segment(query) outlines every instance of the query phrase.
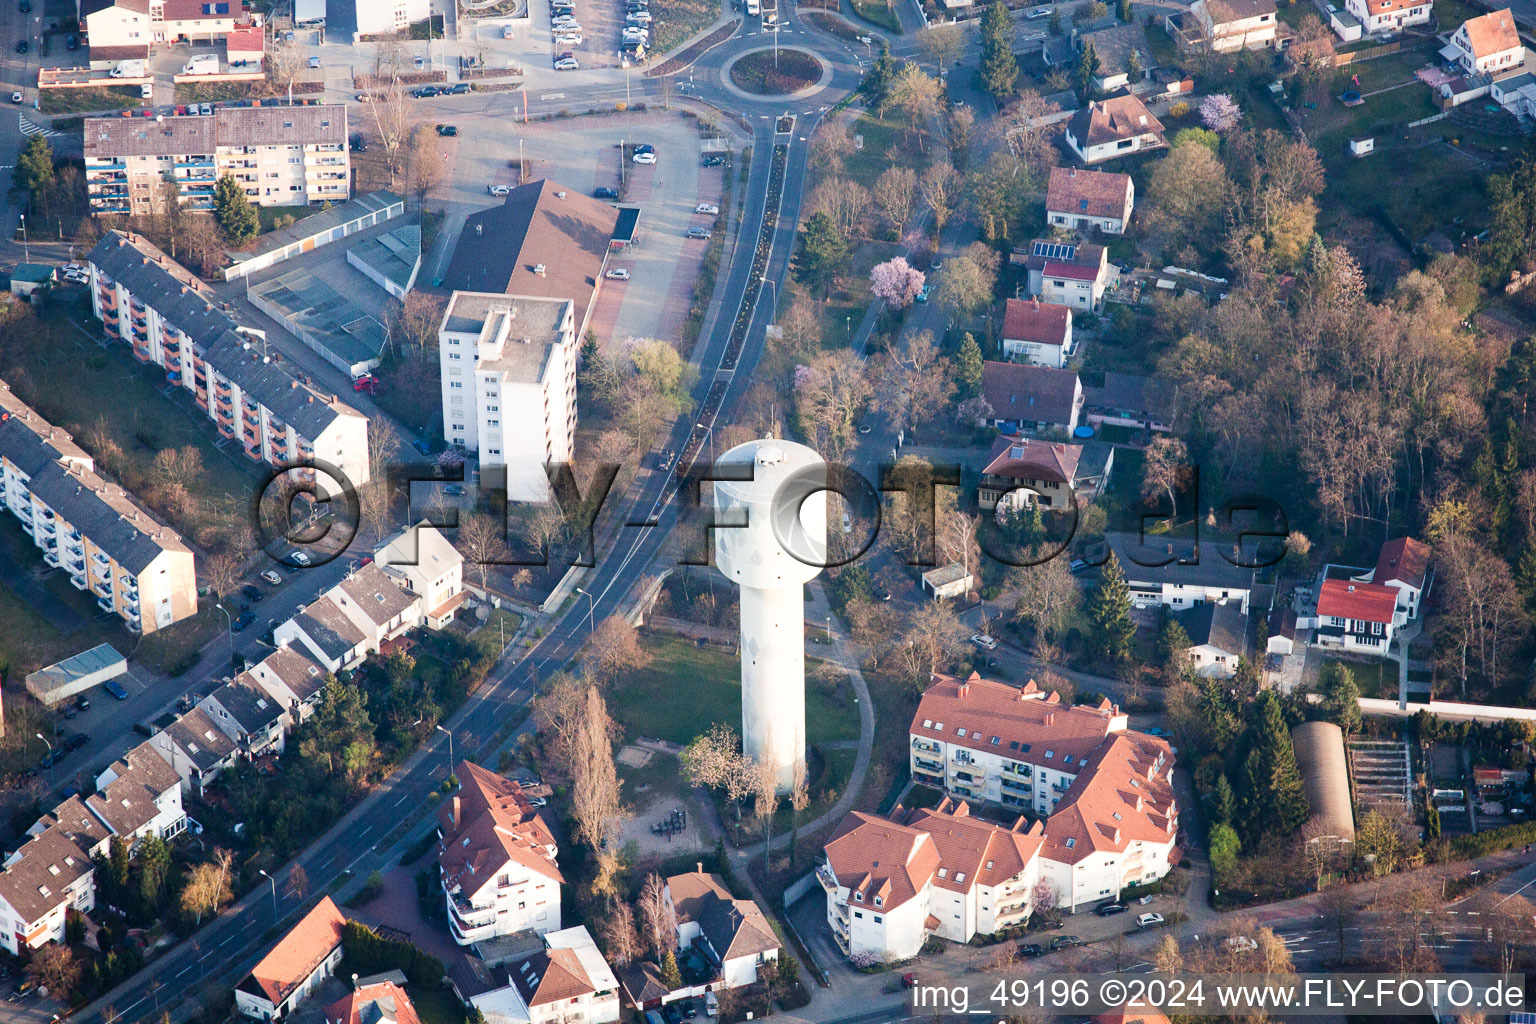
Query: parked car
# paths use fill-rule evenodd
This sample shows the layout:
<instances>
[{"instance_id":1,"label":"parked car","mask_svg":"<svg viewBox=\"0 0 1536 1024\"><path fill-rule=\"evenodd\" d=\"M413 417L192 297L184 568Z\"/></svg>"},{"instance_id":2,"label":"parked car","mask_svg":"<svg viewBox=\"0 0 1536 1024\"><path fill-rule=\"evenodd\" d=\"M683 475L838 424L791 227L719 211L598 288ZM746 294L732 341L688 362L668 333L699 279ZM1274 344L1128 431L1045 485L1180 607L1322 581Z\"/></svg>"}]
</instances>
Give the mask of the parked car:
<instances>
[{"instance_id":1,"label":"parked car","mask_svg":"<svg viewBox=\"0 0 1536 1024\"><path fill-rule=\"evenodd\" d=\"M712 237L712 232L706 229L694 227L688 230L685 236L691 239L707 240Z\"/></svg>"},{"instance_id":2,"label":"parked car","mask_svg":"<svg viewBox=\"0 0 1536 1024\"><path fill-rule=\"evenodd\" d=\"M82 733L76 733L69 737L64 746L64 750L71 751L81 749L89 743L89 735Z\"/></svg>"},{"instance_id":3,"label":"parked car","mask_svg":"<svg viewBox=\"0 0 1536 1024\"><path fill-rule=\"evenodd\" d=\"M566 32L555 37L555 42L561 45L570 46L580 46L583 42L583 36L576 32Z\"/></svg>"},{"instance_id":4,"label":"parked car","mask_svg":"<svg viewBox=\"0 0 1536 1024\"><path fill-rule=\"evenodd\" d=\"M1083 946L1084 944L1083 940L1077 936L1073 935L1054 936L1050 941L1049 945L1050 951L1056 951L1063 948Z\"/></svg>"},{"instance_id":5,"label":"parked car","mask_svg":"<svg viewBox=\"0 0 1536 1024\"><path fill-rule=\"evenodd\" d=\"M629 280L631 276L630 270L626 268L615 268L607 271L605 277L612 280Z\"/></svg>"},{"instance_id":6,"label":"parked car","mask_svg":"<svg viewBox=\"0 0 1536 1024\"><path fill-rule=\"evenodd\" d=\"M117 700L126 700L129 695L127 690L115 679L109 679L102 684L104 689Z\"/></svg>"},{"instance_id":7,"label":"parked car","mask_svg":"<svg viewBox=\"0 0 1536 1024\"><path fill-rule=\"evenodd\" d=\"M361 392L372 392L377 389L378 382L377 378L370 374L360 374L352 379L352 384L354 391Z\"/></svg>"},{"instance_id":8,"label":"parked car","mask_svg":"<svg viewBox=\"0 0 1536 1024\"><path fill-rule=\"evenodd\" d=\"M1017 951L1020 956L1029 958L1038 957L1044 955L1045 950L1039 943L1024 943L1017 946Z\"/></svg>"},{"instance_id":9,"label":"parked car","mask_svg":"<svg viewBox=\"0 0 1536 1024\"><path fill-rule=\"evenodd\" d=\"M264 599L264 593L258 588L251 584L247 584L241 587L241 592L246 598L252 602L258 602Z\"/></svg>"},{"instance_id":10,"label":"parked car","mask_svg":"<svg viewBox=\"0 0 1536 1024\"><path fill-rule=\"evenodd\" d=\"M901 980L903 988L915 988L919 983L919 979L916 973L909 972L902 975Z\"/></svg>"},{"instance_id":11,"label":"parked car","mask_svg":"<svg viewBox=\"0 0 1536 1024\"><path fill-rule=\"evenodd\" d=\"M709 167L723 166L726 162L725 156L714 155L703 158L702 166Z\"/></svg>"},{"instance_id":12,"label":"parked car","mask_svg":"<svg viewBox=\"0 0 1536 1024\"><path fill-rule=\"evenodd\" d=\"M308 58L308 67L311 69L321 69L321 59L317 56L312 56Z\"/></svg>"},{"instance_id":13,"label":"parked car","mask_svg":"<svg viewBox=\"0 0 1536 1024\"><path fill-rule=\"evenodd\" d=\"M250 612L243 612L232 620L231 625L232 631L242 631L250 626L255 620L255 616Z\"/></svg>"},{"instance_id":14,"label":"parked car","mask_svg":"<svg viewBox=\"0 0 1536 1024\"><path fill-rule=\"evenodd\" d=\"M497 196L506 196L510 194L511 188L505 185L491 185L487 187L490 195Z\"/></svg>"},{"instance_id":15,"label":"parked car","mask_svg":"<svg viewBox=\"0 0 1536 1024\"><path fill-rule=\"evenodd\" d=\"M312 564L312 560L306 552L297 550L292 553L291 557L294 563L300 566L308 566Z\"/></svg>"},{"instance_id":16,"label":"parked car","mask_svg":"<svg viewBox=\"0 0 1536 1024\"><path fill-rule=\"evenodd\" d=\"M998 642L995 638L985 634L975 634L970 637L970 641L982 649L990 651L996 649Z\"/></svg>"},{"instance_id":17,"label":"parked car","mask_svg":"<svg viewBox=\"0 0 1536 1024\"><path fill-rule=\"evenodd\" d=\"M416 98L432 98L440 95L441 91L437 86L427 85L418 88L412 91L411 95Z\"/></svg>"},{"instance_id":18,"label":"parked car","mask_svg":"<svg viewBox=\"0 0 1536 1024\"><path fill-rule=\"evenodd\" d=\"M20 104L24 102L24 95L22 91L18 90L11 93L11 102L14 104Z\"/></svg>"},{"instance_id":19,"label":"parked car","mask_svg":"<svg viewBox=\"0 0 1536 1024\"><path fill-rule=\"evenodd\" d=\"M418 55L413 58L414 67L418 70L425 68L425 57Z\"/></svg>"},{"instance_id":20,"label":"parked car","mask_svg":"<svg viewBox=\"0 0 1536 1024\"><path fill-rule=\"evenodd\" d=\"M17 42L15 49L17 53L22 54L29 52L29 43L26 39L22 39Z\"/></svg>"},{"instance_id":21,"label":"parked car","mask_svg":"<svg viewBox=\"0 0 1536 1024\"><path fill-rule=\"evenodd\" d=\"M75 701L76 708L82 713L90 709L90 700L82 694L78 696Z\"/></svg>"},{"instance_id":22,"label":"parked car","mask_svg":"<svg viewBox=\"0 0 1536 1024\"><path fill-rule=\"evenodd\" d=\"M1228 937L1225 941L1225 946L1230 950L1237 952L1250 952L1257 949L1257 943L1252 939L1246 936L1236 935Z\"/></svg>"},{"instance_id":23,"label":"parked car","mask_svg":"<svg viewBox=\"0 0 1536 1024\"><path fill-rule=\"evenodd\" d=\"M605 199L619 199L619 194L617 190L609 187L599 187L594 190L593 194L594 198Z\"/></svg>"},{"instance_id":24,"label":"parked car","mask_svg":"<svg viewBox=\"0 0 1536 1024\"><path fill-rule=\"evenodd\" d=\"M699 203L695 209L695 213L711 215L719 215L720 209L718 205L706 203Z\"/></svg>"},{"instance_id":25,"label":"parked car","mask_svg":"<svg viewBox=\"0 0 1536 1024\"><path fill-rule=\"evenodd\" d=\"M361 103L373 102L373 95L366 93L359 93L354 96L354 101Z\"/></svg>"},{"instance_id":26,"label":"parked car","mask_svg":"<svg viewBox=\"0 0 1536 1024\"><path fill-rule=\"evenodd\" d=\"M1137 917L1136 922L1137 927L1143 929L1151 928L1159 926L1165 923L1165 919L1162 915L1154 913L1145 913Z\"/></svg>"},{"instance_id":27,"label":"parked car","mask_svg":"<svg viewBox=\"0 0 1536 1024\"><path fill-rule=\"evenodd\" d=\"M925 284L920 290L916 298L916 302L923 303L928 302L931 294L931 286Z\"/></svg>"},{"instance_id":28,"label":"parked car","mask_svg":"<svg viewBox=\"0 0 1536 1024\"><path fill-rule=\"evenodd\" d=\"M649 165L653 165L657 163L657 155L654 151L646 152L641 152L637 150L632 157L633 162L637 164Z\"/></svg>"},{"instance_id":29,"label":"parked car","mask_svg":"<svg viewBox=\"0 0 1536 1024\"><path fill-rule=\"evenodd\" d=\"M1050 16L1052 8L1049 4L1031 9L1026 14L1026 18L1030 20L1036 20Z\"/></svg>"},{"instance_id":30,"label":"parked car","mask_svg":"<svg viewBox=\"0 0 1536 1024\"><path fill-rule=\"evenodd\" d=\"M69 33L66 38L66 49L72 51L78 49L79 43L78 35L74 33Z\"/></svg>"},{"instance_id":31,"label":"parked car","mask_svg":"<svg viewBox=\"0 0 1536 1024\"><path fill-rule=\"evenodd\" d=\"M62 710L61 713L65 719L74 719L78 714L78 710L72 705L65 705Z\"/></svg>"},{"instance_id":32,"label":"parked car","mask_svg":"<svg viewBox=\"0 0 1536 1024\"><path fill-rule=\"evenodd\" d=\"M209 103L200 103L198 110L200 116L212 116L214 112L213 104Z\"/></svg>"},{"instance_id":33,"label":"parked car","mask_svg":"<svg viewBox=\"0 0 1536 1024\"><path fill-rule=\"evenodd\" d=\"M547 806L547 798L539 796L529 798L530 807L541 808Z\"/></svg>"},{"instance_id":34,"label":"parked car","mask_svg":"<svg viewBox=\"0 0 1536 1024\"><path fill-rule=\"evenodd\" d=\"M565 56L557 59L554 63L554 70L560 71L580 69L579 62L572 56Z\"/></svg>"},{"instance_id":35,"label":"parked car","mask_svg":"<svg viewBox=\"0 0 1536 1024\"><path fill-rule=\"evenodd\" d=\"M435 126L436 133L441 137L456 137L458 133L456 126L449 124L439 124Z\"/></svg>"},{"instance_id":36,"label":"parked car","mask_svg":"<svg viewBox=\"0 0 1536 1024\"><path fill-rule=\"evenodd\" d=\"M460 82L451 86L445 90L445 94L450 95L458 95L467 94L472 91L472 83Z\"/></svg>"},{"instance_id":37,"label":"parked car","mask_svg":"<svg viewBox=\"0 0 1536 1024\"><path fill-rule=\"evenodd\" d=\"M360 133L355 133L350 136L349 143L351 151L358 152L367 152L367 138Z\"/></svg>"},{"instance_id":38,"label":"parked car","mask_svg":"<svg viewBox=\"0 0 1536 1024\"><path fill-rule=\"evenodd\" d=\"M1109 901L1098 906L1094 912L1099 916L1104 917L1118 914L1126 912L1128 908L1125 904L1114 901Z\"/></svg>"}]
</instances>

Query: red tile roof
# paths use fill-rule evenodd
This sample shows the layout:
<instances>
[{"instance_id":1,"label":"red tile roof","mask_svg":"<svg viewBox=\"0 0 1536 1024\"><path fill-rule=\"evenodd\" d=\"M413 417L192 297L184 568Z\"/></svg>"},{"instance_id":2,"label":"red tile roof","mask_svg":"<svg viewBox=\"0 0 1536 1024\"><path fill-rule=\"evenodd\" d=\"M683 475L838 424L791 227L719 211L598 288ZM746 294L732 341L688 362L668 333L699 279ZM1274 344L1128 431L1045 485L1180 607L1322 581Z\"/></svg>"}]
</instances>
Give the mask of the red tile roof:
<instances>
[{"instance_id":1,"label":"red tile roof","mask_svg":"<svg viewBox=\"0 0 1536 1024\"><path fill-rule=\"evenodd\" d=\"M529 1007L551 1005L594 993L597 989L584 970L576 953L572 949L556 948L541 951L513 966L509 970L512 981Z\"/></svg>"},{"instance_id":2,"label":"red tile roof","mask_svg":"<svg viewBox=\"0 0 1536 1024\"><path fill-rule=\"evenodd\" d=\"M893 909L911 899L933 879L942 859L932 838L921 831L873 814L855 811L849 813L825 847L827 861L839 884L863 895L862 903L873 906L878 895L882 909Z\"/></svg>"},{"instance_id":3,"label":"red tile roof","mask_svg":"<svg viewBox=\"0 0 1536 1024\"><path fill-rule=\"evenodd\" d=\"M1058 166L1052 169L1047 190L1046 207L1047 213L1060 212L1074 215L1120 219L1126 215L1126 206L1131 196L1132 180L1128 174L1105 172Z\"/></svg>"},{"instance_id":4,"label":"red tile roof","mask_svg":"<svg viewBox=\"0 0 1536 1024\"><path fill-rule=\"evenodd\" d=\"M1074 481L1083 450L1082 445L1070 445L1030 439L1020 436L1002 436L994 442L990 460L983 472L988 475L1002 476L1014 479L1055 481L1070 484Z\"/></svg>"},{"instance_id":5,"label":"red tile roof","mask_svg":"<svg viewBox=\"0 0 1536 1024\"><path fill-rule=\"evenodd\" d=\"M1116 710L1076 705L1062 705L1056 693L1045 694L1031 681L1022 688L980 677L974 672L966 680L940 674L922 696L910 727L910 734L1057 770L1077 771L1115 726Z\"/></svg>"},{"instance_id":6,"label":"red tile roof","mask_svg":"<svg viewBox=\"0 0 1536 1024\"><path fill-rule=\"evenodd\" d=\"M450 889L457 885L472 893L493 880L504 864L515 862L537 874L564 883L552 851L557 846L551 831L523 794L519 784L464 760L455 769L462 788L439 807L438 815L443 834L438 860Z\"/></svg>"},{"instance_id":7,"label":"red tile roof","mask_svg":"<svg viewBox=\"0 0 1536 1024\"><path fill-rule=\"evenodd\" d=\"M1483 58L1499 52L1520 46L1521 42L1509 9L1501 9L1467 20L1463 25L1472 53L1476 58Z\"/></svg>"},{"instance_id":8,"label":"red tile roof","mask_svg":"<svg viewBox=\"0 0 1536 1024\"><path fill-rule=\"evenodd\" d=\"M386 981L359 986L345 997L325 1007L325 1024L377 1024L386 1017L395 1024L420 1024L420 1019L406 992L392 981ZM366 1022L363 1013L374 1003L380 1004L379 1008L388 1011L384 1016L370 1013Z\"/></svg>"},{"instance_id":9,"label":"red tile roof","mask_svg":"<svg viewBox=\"0 0 1536 1024\"><path fill-rule=\"evenodd\" d=\"M326 896L253 968L247 980L274 1005L279 1005L330 956L341 943L346 920L330 897Z\"/></svg>"},{"instance_id":10,"label":"red tile roof","mask_svg":"<svg viewBox=\"0 0 1536 1024\"><path fill-rule=\"evenodd\" d=\"M1422 589L1426 579L1431 550L1429 546L1412 538L1405 537L1387 542L1381 549L1372 582L1378 584L1385 584L1394 580L1406 583L1417 589Z\"/></svg>"},{"instance_id":11,"label":"red tile roof","mask_svg":"<svg viewBox=\"0 0 1536 1024\"><path fill-rule=\"evenodd\" d=\"M1393 588L1375 584L1358 583L1340 579L1324 580L1320 589L1317 608L1319 616L1333 616L1368 622L1391 623L1395 612L1398 592Z\"/></svg>"},{"instance_id":12,"label":"red tile roof","mask_svg":"<svg viewBox=\"0 0 1536 1024\"><path fill-rule=\"evenodd\" d=\"M1045 855L1056 862L1073 863L1099 851L1123 851L1134 841L1171 843L1177 832L1177 807L1169 775L1174 757L1166 742L1139 732L1116 732L1090 756L1087 770L1079 772L1064 798L1046 821L1043 848Z\"/></svg>"},{"instance_id":13,"label":"red tile roof","mask_svg":"<svg viewBox=\"0 0 1536 1024\"><path fill-rule=\"evenodd\" d=\"M1070 308L1062 304L1042 303L1038 299L1024 300L1010 298L1006 301L1003 334L1004 340L1016 340L1058 346L1065 346L1072 319Z\"/></svg>"},{"instance_id":14,"label":"red tile roof","mask_svg":"<svg viewBox=\"0 0 1536 1024\"><path fill-rule=\"evenodd\" d=\"M1100 268L1083 266L1078 264L1047 260L1042 271L1044 277L1051 278L1060 278L1084 281L1093 281L1097 279Z\"/></svg>"},{"instance_id":15,"label":"red tile roof","mask_svg":"<svg viewBox=\"0 0 1536 1024\"><path fill-rule=\"evenodd\" d=\"M935 808L914 810L906 816L906 823L929 834L938 849L945 874L932 880L936 886L965 893L975 884L996 886L1020 874L1037 854L1043 841L1041 823L1029 824L1020 816L1009 830L971 817L966 803L946 797Z\"/></svg>"}]
</instances>

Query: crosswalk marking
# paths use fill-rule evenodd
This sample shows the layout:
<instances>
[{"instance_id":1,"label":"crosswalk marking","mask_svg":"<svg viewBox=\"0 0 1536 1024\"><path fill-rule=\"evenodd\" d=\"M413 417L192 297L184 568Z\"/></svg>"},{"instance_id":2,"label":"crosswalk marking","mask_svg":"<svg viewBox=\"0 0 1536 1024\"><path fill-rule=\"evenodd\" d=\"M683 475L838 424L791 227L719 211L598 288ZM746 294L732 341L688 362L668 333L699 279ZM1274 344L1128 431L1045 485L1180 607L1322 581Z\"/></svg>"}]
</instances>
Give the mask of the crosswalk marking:
<instances>
[{"instance_id":1,"label":"crosswalk marking","mask_svg":"<svg viewBox=\"0 0 1536 1024\"><path fill-rule=\"evenodd\" d=\"M24 116L19 116L20 130L23 135L36 135L40 134L46 137L58 137L62 134L48 127L36 124Z\"/></svg>"}]
</instances>

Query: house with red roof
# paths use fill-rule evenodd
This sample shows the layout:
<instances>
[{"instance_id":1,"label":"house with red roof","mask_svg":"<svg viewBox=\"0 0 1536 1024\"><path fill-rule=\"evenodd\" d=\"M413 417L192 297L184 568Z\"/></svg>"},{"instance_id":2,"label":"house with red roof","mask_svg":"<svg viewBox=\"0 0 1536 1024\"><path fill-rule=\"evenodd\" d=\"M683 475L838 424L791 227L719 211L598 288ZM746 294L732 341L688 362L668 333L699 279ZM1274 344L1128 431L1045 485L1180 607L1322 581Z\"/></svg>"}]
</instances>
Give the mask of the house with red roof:
<instances>
[{"instance_id":1,"label":"house with red roof","mask_svg":"<svg viewBox=\"0 0 1536 1024\"><path fill-rule=\"evenodd\" d=\"M1027 246L1014 249L1009 263L1025 266L1026 294L1082 311L1095 312L1101 310L1105 291L1113 287L1118 280L1118 269L1110 263L1105 246L1067 241L1036 239Z\"/></svg>"},{"instance_id":2,"label":"house with red roof","mask_svg":"<svg viewBox=\"0 0 1536 1024\"><path fill-rule=\"evenodd\" d=\"M1480 73L1496 75L1519 68L1524 62L1525 52L1511 12L1507 8L1490 12L1467 20L1453 34L1448 44L1439 51L1441 55L1470 75Z\"/></svg>"},{"instance_id":3,"label":"house with red roof","mask_svg":"<svg viewBox=\"0 0 1536 1024\"><path fill-rule=\"evenodd\" d=\"M1314 641L1321 646L1338 646L1350 651L1380 655L1386 655L1392 641L1397 623L1398 590L1392 587L1348 579L1333 578L1324 580L1319 590L1317 605L1318 624Z\"/></svg>"},{"instance_id":4,"label":"house with red roof","mask_svg":"<svg viewBox=\"0 0 1536 1024\"><path fill-rule=\"evenodd\" d=\"M494 968L494 980L500 984L472 996L469 1001L483 1016L487 1024L610 1024L620 1018L620 984L585 927L579 926L545 933L542 947Z\"/></svg>"},{"instance_id":5,"label":"house with red roof","mask_svg":"<svg viewBox=\"0 0 1536 1024\"><path fill-rule=\"evenodd\" d=\"M1006 299L1001 348L1008 361L1061 369L1076 352L1072 331L1073 322L1071 309L1066 305L1040 301L1038 297L1030 299Z\"/></svg>"},{"instance_id":6,"label":"house with red roof","mask_svg":"<svg viewBox=\"0 0 1536 1024\"><path fill-rule=\"evenodd\" d=\"M344 997L328 1005L324 1013L325 1024L420 1024L420 1019L404 987L407 983L403 972L396 971L355 981L353 990Z\"/></svg>"},{"instance_id":7,"label":"house with red roof","mask_svg":"<svg viewBox=\"0 0 1536 1024\"><path fill-rule=\"evenodd\" d=\"M1123 234L1134 207L1134 186L1130 175L1059 166L1052 169L1047 189L1046 202L1047 221L1054 227L1070 230L1087 230L1095 228L1110 234Z\"/></svg>"},{"instance_id":8,"label":"house with red roof","mask_svg":"<svg viewBox=\"0 0 1536 1024\"><path fill-rule=\"evenodd\" d=\"M542 934L560 929L562 877L556 862L558 847L552 832L522 791L520 784L464 760L455 769L461 788L439 807L439 866L452 936L462 946L524 931Z\"/></svg>"},{"instance_id":9,"label":"house with red roof","mask_svg":"<svg viewBox=\"0 0 1536 1024\"><path fill-rule=\"evenodd\" d=\"M977 491L978 505L984 509L997 509L1000 516L1036 506L1049 510L1061 510L1094 501L1107 484L1113 461L1114 448L1103 442L1091 441L1087 444L1069 444L1019 436L1003 436L996 439L980 478Z\"/></svg>"},{"instance_id":10,"label":"house with red roof","mask_svg":"<svg viewBox=\"0 0 1536 1024\"><path fill-rule=\"evenodd\" d=\"M1360 21L1365 34L1375 34L1380 32L1397 31L1414 25L1428 23L1431 16L1432 4L1425 0L1345 0L1344 8Z\"/></svg>"},{"instance_id":11,"label":"house with red roof","mask_svg":"<svg viewBox=\"0 0 1536 1024\"><path fill-rule=\"evenodd\" d=\"M1433 575L1430 563L1432 548L1414 538L1405 537L1386 542L1382 547L1370 582L1398 590L1397 612L1394 623L1400 627L1418 616L1422 598L1431 586Z\"/></svg>"},{"instance_id":12,"label":"house with red roof","mask_svg":"<svg viewBox=\"0 0 1536 1024\"><path fill-rule=\"evenodd\" d=\"M284 936L235 988L236 1006L241 1015L260 1021L272 1021L287 1015L333 973L343 957L343 931L347 921L330 897L326 896Z\"/></svg>"}]
</instances>

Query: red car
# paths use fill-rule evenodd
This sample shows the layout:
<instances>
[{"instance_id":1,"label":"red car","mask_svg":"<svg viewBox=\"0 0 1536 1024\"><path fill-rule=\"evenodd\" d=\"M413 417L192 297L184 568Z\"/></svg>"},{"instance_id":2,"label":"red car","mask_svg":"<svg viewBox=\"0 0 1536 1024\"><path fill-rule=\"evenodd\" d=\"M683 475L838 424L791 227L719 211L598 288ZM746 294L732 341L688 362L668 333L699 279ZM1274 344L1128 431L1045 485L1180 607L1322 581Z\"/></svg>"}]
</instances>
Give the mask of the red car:
<instances>
[{"instance_id":1,"label":"red car","mask_svg":"<svg viewBox=\"0 0 1536 1024\"><path fill-rule=\"evenodd\" d=\"M364 374L353 378L352 384L355 391L364 392L371 392L375 390L378 384L378 379L371 375Z\"/></svg>"}]
</instances>

